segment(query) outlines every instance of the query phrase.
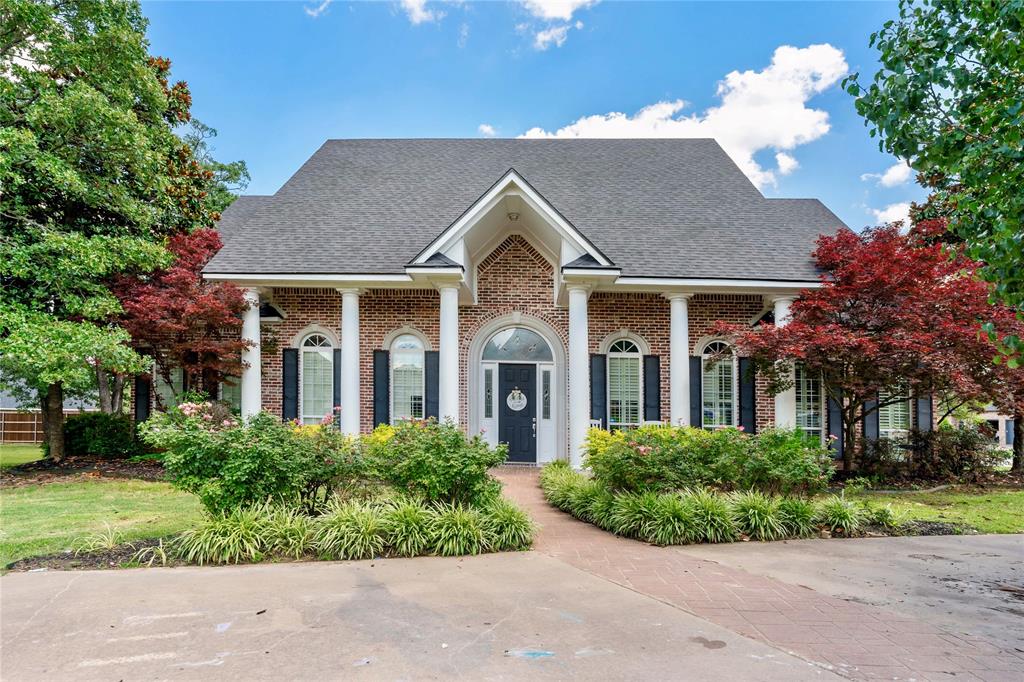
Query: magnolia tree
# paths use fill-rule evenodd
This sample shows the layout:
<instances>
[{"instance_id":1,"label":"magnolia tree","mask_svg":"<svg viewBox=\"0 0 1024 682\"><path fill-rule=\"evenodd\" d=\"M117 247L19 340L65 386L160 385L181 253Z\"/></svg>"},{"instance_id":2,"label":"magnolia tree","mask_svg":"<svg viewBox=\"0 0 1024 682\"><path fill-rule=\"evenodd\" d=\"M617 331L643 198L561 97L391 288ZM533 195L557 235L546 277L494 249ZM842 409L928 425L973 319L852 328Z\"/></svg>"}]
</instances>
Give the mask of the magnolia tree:
<instances>
[{"instance_id":1,"label":"magnolia tree","mask_svg":"<svg viewBox=\"0 0 1024 682\"><path fill-rule=\"evenodd\" d=\"M822 273L822 287L804 292L792 306L790 321L785 326L765 325L754 328L718 323L717 332L731 336L740 353L749 356L755 369L767 377L772 395L792 387L794 362L822 378L827 393L841 408L844 437L844 467L854 469L859 445L858 426L866 415L911 393L952 394L995 399L1013 381L1009 367L992 362L999 353L994 341L981 331L983 322L996 320L1003 335L1020 332L1012 310L989 305L990 286L975 275L979 265L954 249L926 237L922 228L903 235L896 224L855 233L845 228L833 236L821 236L813 256Z\"/></svg>"}]
</instances>

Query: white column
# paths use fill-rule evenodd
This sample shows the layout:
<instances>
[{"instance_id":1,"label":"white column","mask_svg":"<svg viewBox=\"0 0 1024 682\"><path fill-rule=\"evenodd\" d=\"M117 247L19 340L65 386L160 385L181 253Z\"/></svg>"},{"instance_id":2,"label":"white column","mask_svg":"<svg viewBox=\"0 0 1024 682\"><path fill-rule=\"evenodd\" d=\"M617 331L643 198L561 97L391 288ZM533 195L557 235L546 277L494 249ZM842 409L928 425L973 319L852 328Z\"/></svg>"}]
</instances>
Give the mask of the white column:
<instances>
[{"instance_id":1,"label":"white column","mask_svg":"<svg viewBox=\"0 0 1024 682\"><path fill-rule=\"evenodd\" d=\"M794 428L796 424L796 393L795 386L775 396L775 423L778 428ZM781 327L785 326L790 321L790 307L794 300L794 297L778 297L773 300L775 325Z\"/></svg>"},{"instance_id":2,"label":"white column","mask_svg":"<svg viewBox=\"0 0 1024 682\"><path fill-rule=\"evenodd\" d=\"M583 450L590 421L590 387L589 364L588 317L587 307L589 292L587 287L570 285L568 289L569 301L569 336L568 340L569 352L569 451L570 465L577 470L582 467Z\"/></svg>"},{"instance_id":3,"label":"white column","mask_svg":"<svg viewBox=\"0 0 1024 682\"><path fill-rule=\"evenodd\" d=\"M688 300L691 294L674 293L666 295L670 302L670 418L672 425L690 425L690 400L689 351L690 347L688 323Z\"/></svg>"},{"instance_id":4,"label":"white column","mask_svg":"<svg viewBox=\"0 0 1024 682\"><path fill-rule=\"evenodd\" d=\"M359 348L360 341L359 326L359 291L355 289L338 289L342 296L341 335L341 384L340 389L341 411L340 419L342 432L349 435L358 435L360 428L360 381Z\"/></svg>"},{"instance_id":5,"label":"white column","mask_svg":"<svg viewBox=\"0 0 1024 682\"><path fill-rule=\"evenodd\" d=\"M458 296L459 290L457 285L440 286L440 338L438 362L439 366L439 421L450 421L458 425L459 420L459 390L460 382L459 371Z\"/></svg>"},{"instance_id":6,"label":"white column","mask_svg":"<svg viewBox=\"0 0 1024 682\"><path fill-rule=\"evenodd\" d=\"M261 412L261 362L260 339L260 297L257 289L245 289L243 295L249 307L243 312L242 331L242 340L253 342L251 346L242 351L241 358L243 365L240 385L241 413L243 420Z\"/></svg>"}]
</instances>

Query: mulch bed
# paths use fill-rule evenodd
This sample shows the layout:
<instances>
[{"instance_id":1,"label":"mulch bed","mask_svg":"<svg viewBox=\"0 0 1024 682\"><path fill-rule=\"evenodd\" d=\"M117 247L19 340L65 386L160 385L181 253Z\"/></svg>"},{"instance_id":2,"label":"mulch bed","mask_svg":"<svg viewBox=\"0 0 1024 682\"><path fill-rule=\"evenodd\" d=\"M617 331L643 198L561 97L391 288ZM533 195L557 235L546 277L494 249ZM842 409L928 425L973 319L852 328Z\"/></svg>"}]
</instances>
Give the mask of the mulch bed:
<instances>
[{"instance_id":1,"label":"mulch bed","mask_svg":"<svg viewBox=\"0 0 1024 682\"><path fill-rule=\"evenodd\" d=\"M58 465L47 459L40 460L5 469L0 472L0 486L10 488L53 483L66 483L105 478L136 479L155 481L164 480L164 470L160 461L131 461L127 459L107 459L83 456L70 456Z\"/></svg>"}]
</instances>

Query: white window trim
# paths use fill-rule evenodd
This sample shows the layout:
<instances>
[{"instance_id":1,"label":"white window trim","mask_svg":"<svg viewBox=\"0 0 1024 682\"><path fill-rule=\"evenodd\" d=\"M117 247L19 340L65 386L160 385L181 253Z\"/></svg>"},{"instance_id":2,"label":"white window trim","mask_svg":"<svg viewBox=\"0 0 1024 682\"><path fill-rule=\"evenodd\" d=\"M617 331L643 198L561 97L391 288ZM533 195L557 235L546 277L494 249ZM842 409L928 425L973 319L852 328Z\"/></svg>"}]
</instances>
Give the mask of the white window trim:
<instances>
[{"instance_id":1,"label":"white window trim","mask_svg":"<svg viewBox=\"0 0 1024 682\"><path fill-rule=\"evenodd\" d=\"M823 378L819 375L816 379L819 386L819 407L821 419L820 436L820 443L825 444L828 434L828 428L827 395L824 384ZM807 431L803 427L796 427L803 431ZM794 368L794 379L796 370Z\"/></svg>"},{"instance_id":2,"label":"white window trim","mask_svg":"<svg viewBox=\"0 0 1024 682\"><path fill-rule=\"evenodd\" d=\"M314 336L322 336L330 345L331 360L333 364L333 353L337 346L332 336L319 330L312 330L303 335L298 345L299 357L298 380L298 416L303 426L307 425L305 405L305 378L304 374L307 352L317 352L311 349L307 350L305 344L308 339ZM334 370L332 365L330 373L331 381L331 391L332 415L333 413ZM325 416L319 415L316 424ZM326 348L324 345L318 348ZM336 420L338 415L334 415Z\"/></svg>"},{"instance_id":3,"label":"white window trim","mask_svg":"<svg viewBox=\"0 0 1024 682\"><path fill-rule=\"evenodd\" d=\"M387 350L389 351L388 359L389 369L389 409L390 423L394 424L407 419L415 419L414 417L408 418L399 418L396 413L395 406L394 353L394 345L400 337L407 335L412 336L418 339L422 347L420 351L421 359L421 391L423 399L423 414L422 418L426 418L426 388L425 381L426 371L425 354L429 347L425 338L417 331L411 328L404 328L396 333L389 334Z\"/></svg>"},{"instance_id":4,"label":"white window trim","mask_svg":"<svg viewBox=\"0 0 1024 682\"><path fill-rule=\"evenodd\" d=\"M628 429L637 428L644 424L644 381L643 360L646 343L630 334L625 334L618 332L606 339L606 403L608 407L608 428ZM611 382L608 378L612 358L636 359L638 364L638 409L636 422L612 422L611 411ZM611 347L617 342L623 340L631 342L637 348L637 352L611 352Z\"/></svg>"},{"instance_id":5,"label":"white window trim","mask_svg":"<svg viewBox=\"0 0 1024 682\"><path fill-rule=\"evenodd\" d=\"M701 346L701 387L700 404L701 428L708 429L715 429L730 426L736 427L739 423L739 387L738 360L734 346L723 339L717 338L712 338L703 342ZM705 426L704 419L704 397L706 373L705 364L709 356L707 352L708 348L715 343L723 343L730 349L732 370L732 388L731 392L732 418L730 425L721 425Z\"/></svg>"}]
</instances>

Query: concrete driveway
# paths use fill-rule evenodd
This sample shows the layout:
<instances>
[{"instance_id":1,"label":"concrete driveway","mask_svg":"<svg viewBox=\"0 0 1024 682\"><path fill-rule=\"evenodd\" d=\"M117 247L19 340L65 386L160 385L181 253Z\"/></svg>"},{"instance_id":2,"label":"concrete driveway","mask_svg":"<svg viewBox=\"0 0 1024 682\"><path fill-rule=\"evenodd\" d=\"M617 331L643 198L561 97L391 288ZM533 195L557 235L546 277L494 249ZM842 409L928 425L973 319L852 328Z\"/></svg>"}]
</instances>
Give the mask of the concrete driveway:
<instances>
[{"instance_id":1,"label":"concrete driveway","mask_svg":"<svg viewBox=\"0 0 1024 682\"><path fill-rule=\"evenodd\" d=\"M1024 651L1024 535L983 535L799 541L690 546L682 549L687 554L816 590L822 593L886 608L944 626L950 630L980 635L1011 650Z\"/></svg>"},{"instance_id":2,"label":"concrete driveway","mask_svg":"<svg viewBox=\"0 0 1024 682\"><path fill-rule=\"evenodd\" d=\"M539 679L598 678L602 679L819 680L838 679L833 673L632 590L614 584L537 552L453 559L429 558L365 562L286 564L237 567L8 574L0 579L2 657L0 675L5 680L268 679Z\"/></svg>"}]
</instances>

